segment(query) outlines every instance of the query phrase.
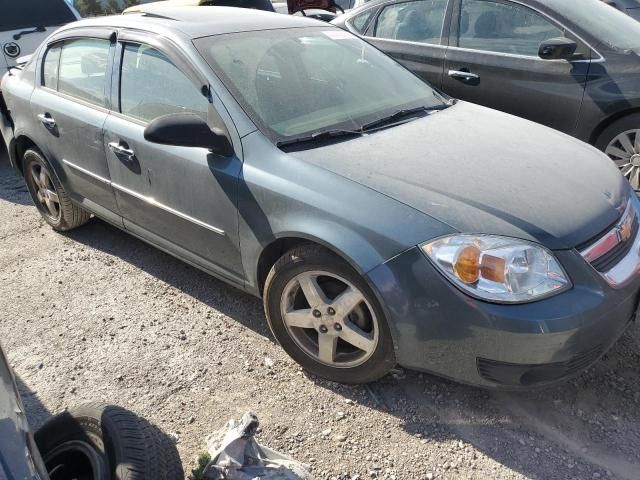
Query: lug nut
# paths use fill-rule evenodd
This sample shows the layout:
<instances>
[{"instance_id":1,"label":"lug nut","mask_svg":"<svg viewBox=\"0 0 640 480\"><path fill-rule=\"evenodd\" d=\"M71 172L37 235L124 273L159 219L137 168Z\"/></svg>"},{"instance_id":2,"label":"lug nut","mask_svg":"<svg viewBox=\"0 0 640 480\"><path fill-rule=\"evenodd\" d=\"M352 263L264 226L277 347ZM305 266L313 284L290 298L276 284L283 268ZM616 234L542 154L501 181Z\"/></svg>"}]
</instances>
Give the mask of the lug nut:
<instances>
[{"instance_id":1,"label":"lug nut","mask_svg":"<svg viewBox=\"0 0 640 480\"><path fill-rule=\"evenodd\" d=\"M321 313L319 310L315 309L312 313L314 317L318 318L321 317L322 314Z\"/></svg>"},{"instance_id":2,"label":"lug nut","mask_svg":"<svg viewBox=\"0 0 640 480\"><path fill-rule=\"evenodd\" d=\"M330 307L329 307L327 311L329 315L335 315L336 312L334 308Z\"/></svg>"},{"instance_id":3,"label":"lug nut","mask_svg":"<svg viewBox=\"0 0 640 480\"><path fill-rule=\"evenodd\" d=\"M319 331L322 333L326 333L328 332L328 328L324 325L322 325L319 327Z\"/></svg>"},{"instance_id":4,"label":"lug nut","mask_svg":"<svg viewBox=\"0 0 640 480\"><path fill-rule=\"evenodd\" d=\"M341 331L342 329L342 328L341 324L337 323L335 323L334 327L336 331Z\"/></svg>"}]
</instances>

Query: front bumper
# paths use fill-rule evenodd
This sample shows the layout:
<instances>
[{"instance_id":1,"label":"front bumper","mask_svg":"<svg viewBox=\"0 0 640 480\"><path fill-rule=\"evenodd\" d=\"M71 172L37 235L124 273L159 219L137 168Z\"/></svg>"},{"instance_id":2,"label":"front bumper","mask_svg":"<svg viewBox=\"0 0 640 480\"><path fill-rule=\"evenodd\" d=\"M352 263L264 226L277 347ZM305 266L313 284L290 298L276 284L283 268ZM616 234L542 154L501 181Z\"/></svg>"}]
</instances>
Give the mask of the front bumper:
<instances>
[{"instance_id":1,"label":"front bumper","mask_svg":"<svg viewBox=\"0 0 640 480\"><path fill-rule=\"evenodd\" d=\"M481 386L514 388L548 384L581 372L593 363L613 345L635 316L640 288L640 276L634 278L621 288L613 289L575 250L554 252L574 283L573 288L556 296L527 304L507 305L487 303L470 297L456 288L435 269L417 246L379 266L368 273L368 279L376 290L385 308L394 340L398 364L407 368L428 371L457 381Z\"/></svg>"}]
</instances>

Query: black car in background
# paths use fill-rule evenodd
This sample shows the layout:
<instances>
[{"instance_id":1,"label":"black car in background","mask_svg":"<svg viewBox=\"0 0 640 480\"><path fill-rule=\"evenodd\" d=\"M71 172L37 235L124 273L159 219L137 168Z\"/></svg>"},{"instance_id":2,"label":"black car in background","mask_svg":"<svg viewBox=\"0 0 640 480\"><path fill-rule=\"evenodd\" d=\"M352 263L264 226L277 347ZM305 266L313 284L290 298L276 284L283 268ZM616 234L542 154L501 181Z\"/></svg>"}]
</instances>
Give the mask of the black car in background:
<instances>
[{"instance_id":1,"label":"black car in background","mask_svg":"<svg viewBox=\"0 0 640 480\"><path fill-rule=\"evenodd\" d=\"M432 84L453 97L480 104L535 121L574 136L605 151L636 189L640 190L640 23L599 0L375 0L336 19L333 23L362 36Z\"/></svg>"}]
</instances>

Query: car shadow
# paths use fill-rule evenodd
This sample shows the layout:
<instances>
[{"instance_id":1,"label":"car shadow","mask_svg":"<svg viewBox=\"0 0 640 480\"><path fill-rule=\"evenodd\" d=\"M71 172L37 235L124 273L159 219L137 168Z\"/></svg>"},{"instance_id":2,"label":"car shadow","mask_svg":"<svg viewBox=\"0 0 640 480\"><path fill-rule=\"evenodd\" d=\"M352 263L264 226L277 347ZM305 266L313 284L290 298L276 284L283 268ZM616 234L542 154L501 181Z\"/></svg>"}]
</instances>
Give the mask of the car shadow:
<instances>
[{"instance_id":1,"label":"car shadow","mask_svg":"<svg viewBox=\"0 0 640 480\"><path fill-rule=\"evenodd\" d=\"M13 203L23 205L32 205L26 185L23 178L11 167L7 153L4 146L0 141L0 199Z\"/></svg>"},{"instance_id":2,"label":"car shadow","mask_svg":"<svg viewBox=\"0 0 640 480\"><path fill-rule=\"evenodd\" d=\"M397 371L377 382L363 387L347 386L309 377L316 384L372 409L383 411L397 418L403 429L426 444L437 442L449 451L458 451L458 458L468 458L465 446L473 446L478 455L487 457L528 478L549 478L549 472L555 472L553 478L616 478L628 480L637 479L640 468L640 458L637 447L640 434L640 328L633 326L603 358L586 372L575 379L549 388L516 392L486 390L459 384L427 374ZM435 473L436 477L457 478L455 462Z\"/></svg>"},{"instance_id":3,"label":"car shadow","mask_svg":"<svg viewBox=\"0 0 640 480\"><path fill-rule=\"evenodd\" d=\"M42 403L36 391L34 391L23 381L21 377L14 372L14 375L19 393L23 403L28 421L32 431L36 430L38 428L52 416L52 414L48 408Z\"/></svg>"},{"instance_id":4,"label":"car shadow","mask_svg":"<svg viewBox=\"0 0 640 480\"><path fill-rule=\"evenodd\" d=\"M254 331L272 340L265 320L261 300L225 283L200 270L190 266L182 261L152 246L105 222L95 218L89 223L81 228L63 233L70 239L114 256L153 276L160 281L177 289L206 305L230 317Z\"/></svg>"},{"instance_id":5,"label":"car shadow","mask_svg":"<svg viewBox=\"0 0 640 480\"><path fill-rule=\"evenodd\" d=\"M0 200L5 200L8 202L15 203L19 205L32 205L31 200L28 193L27 186L24 182L24 180L13 168L9 163L9 158L4 147L0 141Z\"/></svg>"}]
</instances>

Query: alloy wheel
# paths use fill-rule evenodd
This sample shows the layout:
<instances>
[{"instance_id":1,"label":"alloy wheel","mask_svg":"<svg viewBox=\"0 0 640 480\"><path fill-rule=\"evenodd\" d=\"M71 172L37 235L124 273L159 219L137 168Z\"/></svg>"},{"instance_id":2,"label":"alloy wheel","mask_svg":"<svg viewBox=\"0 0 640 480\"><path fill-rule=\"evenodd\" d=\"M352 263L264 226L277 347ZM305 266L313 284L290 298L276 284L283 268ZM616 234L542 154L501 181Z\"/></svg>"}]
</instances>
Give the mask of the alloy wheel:
<instances>
[{"instance_id":1,"label":"alloy wheel","mask_svg":"<svg viewBox=\"0 0 640 480\"><path fill-rule=\"evenodd\" d=\"M357 367L367 361L376 350L379 340L379 323L373 309L362 292L344 278L326 271L307 271L297 275L286 284L281 300L281 311L284 324L289 334L296 344L307 354L319 362L332 367L343 368Z\"/></svg>"},{"instance_id":2,"label":"alloy wheel","mask_svg":"<svg viewBox=\"0 0 640 480\"><path fill-rule=\"evenodd\" d=\"M640 190L640 129L632 129L619 134L611 141L604 152L611 158L621 171L622 174L628 179L634 190Z\"/></svg>"},{"instance_id":3,"label":"alloy wheel","mask_svg":"<svg viewBox=\"0 0 640 480\"><path fill-rule=\"evenodd\" d=\"M30 173L32 178L35 189L35 193L38 203L36 206L46 215L54 221L59 221L61 214L60 201L54 185L52 181L50 173L47 168L37 163L32 165Z\"/></svg>"}]
</instances>

